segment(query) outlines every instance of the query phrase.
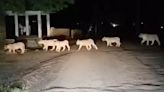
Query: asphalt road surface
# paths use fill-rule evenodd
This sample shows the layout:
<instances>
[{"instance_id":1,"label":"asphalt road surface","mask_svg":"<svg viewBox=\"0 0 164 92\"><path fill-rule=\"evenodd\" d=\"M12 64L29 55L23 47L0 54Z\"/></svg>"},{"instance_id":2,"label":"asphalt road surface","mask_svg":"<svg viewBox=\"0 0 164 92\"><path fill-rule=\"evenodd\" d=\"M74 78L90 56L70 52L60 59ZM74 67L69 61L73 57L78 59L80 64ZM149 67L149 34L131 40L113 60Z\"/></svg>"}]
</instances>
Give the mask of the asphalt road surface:
<instances>
[{"instance_id":1,"label":"asphalt road surface","mask_svg":"<svg viewBox=\"0 0 164 92\"><path fill-rule=\"evenodd\" d=\"M78 52L78 51L63 56L49 61L39 69L24 78L26 80L27 84L31 86L30 89L33 92L164 92L164 78L163 74L164 70L160 65L161 64L163 59L162 56L163 54L159 56L154 53L155 54L150 54L150 52L144 52L144 55L141 51L134 53L130 51L126 51L122 49L113 49L115 50L110 50L106 51L102 50L95 50L89 51L83 50ZM157 61L159 63L158 64L153 62ZM35 85L33 86L30 85Z\"/></svg>"},{"instance_id":2,"label":"asphalt road surface","mask_svg":"<svg viewBox=\"0 0 164 92\"><path fill-rule=\"evenodd\" d=\"M35 51L28 52L23 55L17 55L19 56L11 55L6 55L6 61L10 62L10 64L6 63L1 63L0 66L1 66L0 70L1 74L0 77L3 78L10 74L15 74L24 85L30 92L164 92L164 61L163 63L164 57L164 52L162 48L156 47L150 47L131 45L126 46L124 45L119 48L113 47L106 47L105 44L101 44L97 43L99 48L98 50L94 50L88 51L84 48L80 51L76 51L77 47L72 47L70 52L66 51L61 53L51 52L38 51L34 52ZM9 80L15 76L10 76Z\"/></svg>"}]
</instances>

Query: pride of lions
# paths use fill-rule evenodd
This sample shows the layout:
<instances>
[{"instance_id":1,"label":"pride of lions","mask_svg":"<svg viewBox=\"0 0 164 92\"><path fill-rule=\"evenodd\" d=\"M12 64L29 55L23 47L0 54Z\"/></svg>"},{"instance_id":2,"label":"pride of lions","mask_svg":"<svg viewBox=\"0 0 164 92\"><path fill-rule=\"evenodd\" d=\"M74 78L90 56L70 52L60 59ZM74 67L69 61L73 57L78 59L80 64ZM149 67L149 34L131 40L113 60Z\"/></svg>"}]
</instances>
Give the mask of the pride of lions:
<instances>
[{"instance_id":1,"label":"pride of lions","mask_svg":"<svg viewBox=\"0 0 164 92\"><path fill-rule=\"evenodd\" d=\"M43 45L42 49L48 51L48 47L50 46L53 47L49 50L53 51L55 50L57 52L65 51L66 47L69 52L70 50L70 48L69 41L67 40L60 41L56 39L52 39L50 40L42 40L38 41L39 46L40 45ZM159 38L157 34L149 34L145 33L141 33L137 36L142 39L141 43L140 43L141 45L146 42L146 46L147 44L148 46L150 41L152 43L149 45L154 45L155 40L157 42L160 47L161 44ZM98 48L96 44L95 44L93 39L89 38L90 39L79 40L79 38L76 42L76 45L79 46L78 49L78 51L80 51L82 47L86 47L86 48L89 52L92 48L92 47L97 50L98 50ZM25 52L25 44L22 42L16 42L18 43L8 44L3 47L5 48L3 49L8 50L9 53L16 53L16 50L20 50L21 52L19 53L24 54ZM119 47L121 46L120 37L104 37L101 39L104 43L105 41L107 45L107 47L110 46L114 46ZM111 44L114 43L115 43L115 45Z\"/></svg>"}]
</instances>

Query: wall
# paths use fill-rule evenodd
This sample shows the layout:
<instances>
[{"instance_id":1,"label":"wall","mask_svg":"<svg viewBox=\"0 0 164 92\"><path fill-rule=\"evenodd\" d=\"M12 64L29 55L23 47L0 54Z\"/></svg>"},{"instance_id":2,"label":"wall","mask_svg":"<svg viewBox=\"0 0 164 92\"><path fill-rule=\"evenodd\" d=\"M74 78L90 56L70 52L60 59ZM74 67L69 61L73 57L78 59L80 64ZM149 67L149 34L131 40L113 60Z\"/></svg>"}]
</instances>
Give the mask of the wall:
<instances>
[{"instance_id":1,"label":"wall","mask_svg":"<svg viewBox=\"0 0 164 92\"><path fill-rule=\"evenodd\" d=\"M49 37L58 36L62 36L60 35L66 36L66 38L76 39L79 38L80 34L81 36L81 30L77 29L71 29L71 30L68 28L57 28L51 27L49 31L50 35L49 33Z\"/></svg>"},{"instance_id":2,"label":"wall","mask_svg":"<svg viewBox=\"0 0 164 92\"><path fill-rule=\"evenodd\" d=\"M70 29L68 28L57 28L51 27L49 31L50 34L48 35L49 37L56 36L65 35L63 36L69 37L70 33Z\"/></svg>"},{"instance_id":3,"label":"wall","mask_svg":"<svg viewBox=\"0 0 164 92\"><path fill-rule=\"evenodd\" d=\"M79 37L83 34L82 33L80 29L72 29L71 32L71 37L72 39L76 39L81 38Z\"/></svg>"}]
</instances>

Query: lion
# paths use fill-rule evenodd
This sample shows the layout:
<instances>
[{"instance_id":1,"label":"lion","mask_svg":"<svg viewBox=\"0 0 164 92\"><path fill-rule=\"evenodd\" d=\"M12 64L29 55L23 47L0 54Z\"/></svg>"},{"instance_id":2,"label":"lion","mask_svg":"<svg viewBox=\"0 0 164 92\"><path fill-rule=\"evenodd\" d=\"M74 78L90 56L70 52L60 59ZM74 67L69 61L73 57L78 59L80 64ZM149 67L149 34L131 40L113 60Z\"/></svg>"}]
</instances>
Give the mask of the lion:
<instances>
[{"instance_id":1,"label":"lion","mask_svg":"<svg viewBox=\"0 0 164 92\"><path fill-rule=\"evenodd\" d=\"M69 52L70 50L69 41L67 40L63 40L65 41L58 41L54 42L54 46L56 47L56 51L58 52L63 51L67 48ZM61 49L62 49L62 50L61 51Z\"/></svg>"},{"instance_id":2,"label":"lion","mask_svg":"<svg viewBox=\"0 0 164 92\"><path fill-rule=\"evenodd\" d=\"M155 40L157 42L160 47L161 44L159 38L157 34L149 34L145 33L141 33L137 36L140 38L142 38L142 40L140 44L142 45L145 41L147 46L148 44L149 46L149 42L151 42L150 46L151 45L154 45Z\"/></svg>"},{"instance_id":3,"label":"lion","mask_svg":"<svg viewBox=\"0 0 164 92\"><path fill-rule=\"evenodd\" d=\"M9 53L16 53L16 50L21 50L21 54L24 54L25 52L25 44L22 42L16 42L18 43L9 44L4 46L4 49L9 51Z\"/></svg>"},{"instance_id":4,"label":"lion","mask_svg":"<svg viewBox=\"0 0 164 92\"><path fill-rule=\"evenodd\" d=\"M44 50L48 51L48 47L51 46L52 46L51 52L52 51L56 48L55 47L54 42L59 41L56 39L53 39L49 40L40 40L39 39L38 44L43 45L43 50Z\"/></svg>"},{"instance_id":5,"label":"lion","mask_svg":"<svg viewBox=\"0 0 164 92\"><path fill-rule=\"evenodd\" d=\"M79 39L75 42L77 43L75 44L79 46L78 51L80 51L80 50L84 45L88 51L91 50L92 47L96 49L97 51L98 49L98 48L94 42L93 39L89 38L90 39L80 40Z\"/></svg>"},{"instance_id":6,"label":"lion","mask_svg":"<svg viewBox=\"0 0 164 92\"><path fill-rule=\"evenodd\" d=\"M102 41L105 41L107 44L107 48L109 46L113 46L112 43L116 43L116 47L120 47L121 44L120 39L119 37L104 37L103 36Z\"/></svg>"}]
</instances>

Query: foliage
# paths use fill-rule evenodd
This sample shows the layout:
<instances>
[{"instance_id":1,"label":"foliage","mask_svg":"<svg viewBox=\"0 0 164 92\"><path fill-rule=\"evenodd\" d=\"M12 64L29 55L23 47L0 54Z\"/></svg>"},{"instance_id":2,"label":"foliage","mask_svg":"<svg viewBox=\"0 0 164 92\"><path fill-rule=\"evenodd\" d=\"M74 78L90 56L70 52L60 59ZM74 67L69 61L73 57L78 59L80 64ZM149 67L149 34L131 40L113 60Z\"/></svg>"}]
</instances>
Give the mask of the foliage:
<instances>
[{"instance_id":1,"label":"foliage","mask_svg":"<svg viewBox=\"0 0 164 92\"><path fill-rule=\"evenodd\" d=\"M24 7L25 3L24 0L1 0L0 3L0 10L3 11L11 10L14 11L19 11L20 12L25 10L25 5Z\"/></svg>"},{"instance_id":2,"label":"foliage","mask_svg":"<svg viewBox=\"0 0 164 92\"><path fill-rule=\"evenodd\" d=\"M1 85L0 86L0 92L29 92L27 90L23 89L21 84L17 83L14 84L9 86Z\"/></svg>"},{"instance_id":3,"label":"foliage","mask_svg":"<svg viewBox=\"0 0 164 92\"><path fill-rule=\"evenodd\" d=\"M35 11L39 10L47 12L56 12L68 7L68 5L74 4L74 0L1 0L0 3L0 9L1 11L5 11L9 10L17 12L22 12L28 10L35 10L33 11L37 10Z\"/></svg>"},{"instance_id":4,"label":"foliage","mask_svg":"<svg viewBox=\"0 0 164 92\"><path fill-rule=\"evenodd\" d=\"M0 85L0 92L10 92L10 91L9 87L7 87Z\"/></svg>"},{"instance_id":5,"label":"foliage","mask_svg":"<svg viewBox=\"0 0 164 92\"><path fill-rule=\"evenodd\" d=\"M74 2L74 0L34 0L32 1L28 1L28 5L29 4L28 6L32 6L34 7L28 7L29 10L38 10L47 11L56 12L62 10L63 8L67 8L69 4L73 4Z\"/></svg>"}]
</instances>

